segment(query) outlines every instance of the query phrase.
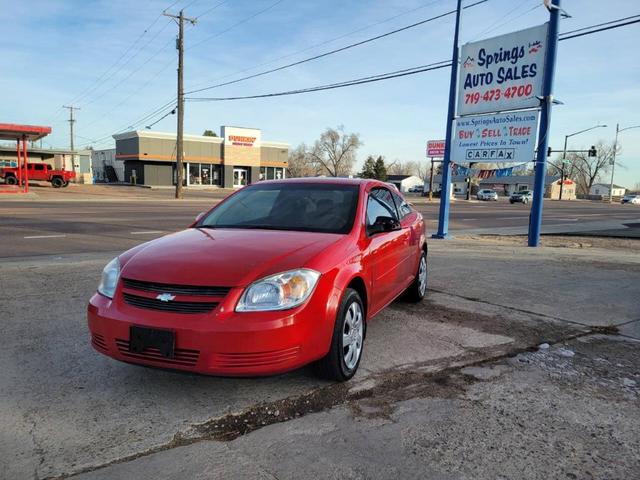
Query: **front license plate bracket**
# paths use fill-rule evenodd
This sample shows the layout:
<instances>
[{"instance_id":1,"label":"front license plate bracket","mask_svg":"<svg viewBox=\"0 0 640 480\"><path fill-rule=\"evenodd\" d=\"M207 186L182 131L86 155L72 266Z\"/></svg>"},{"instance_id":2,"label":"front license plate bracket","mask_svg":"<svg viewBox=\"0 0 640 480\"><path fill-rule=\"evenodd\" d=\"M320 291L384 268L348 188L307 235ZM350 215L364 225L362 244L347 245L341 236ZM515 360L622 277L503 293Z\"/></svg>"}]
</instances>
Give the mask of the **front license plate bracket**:
<instances>
[{"instance_id":1,"label":"front license plate bracket","mask_svg":"<svg viewBox=\"0 0 640 480\"><path fill-rule=\"evenodd\" d=\"M175 332L168 330L157 329L135 326L130 326L129 348L129 352L141 354L148 348L156 348L164 358L174 358L175 346Z\"/></svg>"}]
</instances>

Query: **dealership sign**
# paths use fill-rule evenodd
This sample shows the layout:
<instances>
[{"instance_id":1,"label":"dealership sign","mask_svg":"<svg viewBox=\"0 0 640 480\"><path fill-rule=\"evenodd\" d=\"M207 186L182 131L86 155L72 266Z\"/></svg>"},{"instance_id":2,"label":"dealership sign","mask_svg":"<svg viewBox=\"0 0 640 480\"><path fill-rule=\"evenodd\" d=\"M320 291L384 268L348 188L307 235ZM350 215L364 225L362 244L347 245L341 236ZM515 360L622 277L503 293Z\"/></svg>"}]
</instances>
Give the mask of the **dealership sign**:
<instances>
[{"instance_id":1,"label":"dealership sign","mask_svg":"<svg viewBox=\"0 0 640 480\"><path fill-rule=\"evenodd\" d=\"M457 111L458 116L483 113L538 107L540 103L538 97L542 96L542 85L548 23L539 26L484 40L463 45L461 49L458 90Z\"/></svg>"},{"instance_id":2,"label":"dealership sign","mask_svg":"<svg viewBox=\"0 0 640 480\"><path fill-rule=\"evenodd\" d=\"M539 112L535 110L489 115L463 117L456 120L454 136L452 140L452 148L451 159L455 162L528 162L534 159L535 144Z\"/></svg>"},{"instance_id":3,"label":"dealership sign","mask_svg":"<svg viewBox=\"0 0 640 480\"><path fill-rule=\"evenodd\" d=\"M445 152L445 148L446 140L429 140L427 143L427 157L443 157Z\"/></svg>"}]
</instances>

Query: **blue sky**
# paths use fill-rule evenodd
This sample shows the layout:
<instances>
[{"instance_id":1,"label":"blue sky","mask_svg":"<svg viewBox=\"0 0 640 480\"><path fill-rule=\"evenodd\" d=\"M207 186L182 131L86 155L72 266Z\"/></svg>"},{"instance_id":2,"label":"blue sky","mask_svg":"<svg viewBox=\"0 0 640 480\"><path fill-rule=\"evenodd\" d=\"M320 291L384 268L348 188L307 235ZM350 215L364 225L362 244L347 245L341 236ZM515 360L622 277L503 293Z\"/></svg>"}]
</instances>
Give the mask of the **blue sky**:
<instances>
[{"instance_id":1,"label":"blue sky","mask_svg":"<svg viewBox=\"0 0 640 480\"><path fill-rule=\"evenodd\" d=\"M76 145L107 137L98 147L108 147L114 143L107 138L170 100L175 93L176 52L173 41L177 28L159 13L173 0L138 1L40 0L13 2L2 0L6 5L0 11L3 28L3 70L0 87L5 94L0 105L0 121L51 125L54 133L45 141L54 146L68 146L67 111L60 108L62 104L77 103ZM187 90L274 67L397 28L453 9L455 0L328 0L322 1L230 0L201 17L196 26L186 28L185 81ZM359 161L370 154L383 155L390 160L423 160L425 140L444 138L449 76L448 68L368 85L288 97L230 102L186 103L185 132L200 134L206 128L217 130L223 124L262 128L265 140L312 143L327 126L345 125L346 130L360 133L364 144L358 155ZM565 103L554 109L550 146L560 149L565 135L603 122L609 126L570 139L569 148L583 148L602 140L613 142L617 121L623 127L640 124L640 68L637 46L640 41L640 24L560 43L554 96ZM307 87L416 66L450 58L454 16L448 17L338 54L263 77L209 91L212 96L250 95ZM464 12L461 37L462 43L540 24L549 17L540 0L492 0ZM563 7L574 17L562 21L561 32L640 13L640 5L634 0L564 0ZM631 187L640 180L640 128L620 134L622 168L617 168L615 182ZM186 15L198 16L222 0L180 0L170 10L186 7ZM156 130L175 131L175 116L171 115L154 126ZM231 29L234 25L272 5L270 9ZM318 47L310 47L346 34L350 35Z\"/></svg>"}]
</instances>

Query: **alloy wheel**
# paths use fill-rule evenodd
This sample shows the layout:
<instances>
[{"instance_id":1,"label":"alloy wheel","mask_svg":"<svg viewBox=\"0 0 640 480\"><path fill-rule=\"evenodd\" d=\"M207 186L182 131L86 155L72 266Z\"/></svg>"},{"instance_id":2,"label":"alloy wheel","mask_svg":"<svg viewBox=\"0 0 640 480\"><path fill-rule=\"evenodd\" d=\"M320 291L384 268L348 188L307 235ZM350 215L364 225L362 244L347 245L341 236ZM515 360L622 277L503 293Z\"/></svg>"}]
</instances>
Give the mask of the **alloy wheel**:
<instances>
[{"instance_id":1,"label":"alloy wheel","mask_svg":"<svg viewBox=\"0 0 640 480\"><path fill-rule=\"evenodd\" d=\"M427 266L426 259L425 255L422 255L420 261L418 276L418 283L419 293L421 297L425 295L426 291L427 283Z\"/></svg>"},{"instance_id":2,"label":"alloy wheel","mask_svg":"<svg viewBox=\"0 0 640 480\"><path fill-rule=\"evenodd\" d=\"M345 320L343 326L343 338L342 342L343 348L343 356L346 367L350 370L356 367L361 354L363 342L363 331L364 327L362 310L358 302L352 302L347 311L345 316Z\"/></svg>"}]
</instances>

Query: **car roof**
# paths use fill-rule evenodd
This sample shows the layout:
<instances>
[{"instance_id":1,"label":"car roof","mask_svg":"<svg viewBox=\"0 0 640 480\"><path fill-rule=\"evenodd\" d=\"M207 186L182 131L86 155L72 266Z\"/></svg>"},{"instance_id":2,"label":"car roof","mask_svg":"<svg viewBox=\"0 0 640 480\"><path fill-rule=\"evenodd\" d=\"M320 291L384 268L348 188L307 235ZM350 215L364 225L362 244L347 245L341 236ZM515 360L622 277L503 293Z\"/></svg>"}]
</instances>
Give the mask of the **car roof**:
<instances>
[{"instance_id":1,"label":"car roof","mask_svg":"<svg viewBox=\"0 0 640 480\"><path fill-rule=\"evenodd\" d=\"M303 177L299 178L292 178L272 180L262 180L259 182L253 183L253 185L260 184L283 184L292 183L315 184L328 184L351 185L372 185L390 187L394 185L374 179L354 178L336 177Z\"/></svg>"}]
</instances>

